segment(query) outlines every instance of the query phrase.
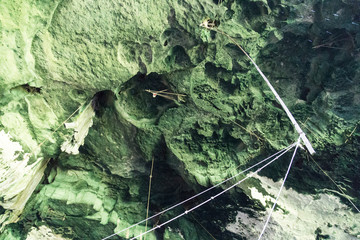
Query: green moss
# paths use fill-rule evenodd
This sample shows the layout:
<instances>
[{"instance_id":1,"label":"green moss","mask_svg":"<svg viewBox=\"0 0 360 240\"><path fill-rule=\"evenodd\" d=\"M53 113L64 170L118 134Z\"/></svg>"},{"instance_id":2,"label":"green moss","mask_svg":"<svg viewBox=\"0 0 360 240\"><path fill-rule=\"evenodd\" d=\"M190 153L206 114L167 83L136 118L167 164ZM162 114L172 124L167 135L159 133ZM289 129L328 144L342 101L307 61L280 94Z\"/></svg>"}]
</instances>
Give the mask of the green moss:
<instances>
[{"instance_id":1,"label":"green moss","mask_svg":"<svg viewBox=\"0 0 360 240\"><path fill-rule=\"evenodd\" d=\"M154 200L151 201L150 212L157 212L165 206L193 194L204 186L210 186L256 162L258 156L266 156L295 141L297 136L290 122L252 65L234 43L218 32L198 27L205 16L214 19L217 27L235 39L257 62L291 110L317 151L316 161L347 190L346 194L359 198L358 166L356 162L359 146L358 107L359 89L359 65L357 61L359 38L356 16L359 7L350 1L330 1L326 4L310 0L299 2L253 1L159 1L153 2L123 1L118 3L106 1L3 1L0 11L0 54L2 61L0 68L0 126L10 133L26 152L31 152L46 139L36 157L52 158L43 181L30 199L20 222L9 226L3 234L9 238L24 238L31 226L47 225L56 232L73 239L99 239L143 219L146 206L150 161L155 158ZM60 153L60 146L71 131L62 128L63 121L81 105L89 103L94 96L95 122L77 156ZM306 159L306 155L299 155L288 181L289 186L304 193L313 193L317 189L330 188L331 182ZM164 230L164 239L209 239L207 232L190 218L180 220ZM168 100L158 96L154 98L146 89L165 90L186 95L183 102ZM206 223L208 229L221 224L220 238L239 238L239 234L232 236L225 227L227 223L235 220L217 214L222 220ZM263 173L274 179L282 178L285 166L282 161ZM221 205L233 205L234 209L224 209L224 215L231 215L244 209L227 198ZM252 185L265 194L259 183L251 180L242 187L244 200ZM132 236L145 230L142 225L128 234ZM113 96L99 100L99 93ZM253 209L261 209L256 203L249 201ZM212 212L213 206L203 213ZM229 196L237 196L235 190ZM155 239L155 232L149 238Z\"/></svg>"}]
</instances>

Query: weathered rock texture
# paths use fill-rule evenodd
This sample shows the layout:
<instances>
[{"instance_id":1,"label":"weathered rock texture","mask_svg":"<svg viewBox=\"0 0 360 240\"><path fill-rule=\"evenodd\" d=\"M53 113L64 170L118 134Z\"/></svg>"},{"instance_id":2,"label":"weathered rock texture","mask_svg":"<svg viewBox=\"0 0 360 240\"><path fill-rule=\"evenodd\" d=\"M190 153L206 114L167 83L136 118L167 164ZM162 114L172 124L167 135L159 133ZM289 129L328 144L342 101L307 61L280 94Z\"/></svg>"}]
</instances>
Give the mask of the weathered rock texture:
<instances>
[{"instance_id":1,"label":"weathered rock texture","mask_svg":"<svg viewBox=\"0 0 360 240\"><path fill-rule=\"evenodd\" d=\"M313 237L317 239L341 237L352 239L360 236L360 218L345 197L351 198L356 206L360 205L359 151L360 147L360 5L359 1L281 0L196 0L182 1L150 0L100 1L70 0L42 1L2 0L0 5L0 129L7 142L19 150L10 152L6 145L0 144L0 172L6 172L17 164L22 167L14 181L0 181L0 221L2 228L0 239L32 239L42 236L52 239L101 239L145 218L151 160L155 161L149 214L154 214L236 173L242 169L296 141L297 135L287 117L253 66L238 48L224 35L198 26L207 17L214 20L217 28L231 36L245 48L272 82L306 133L317 152L314 159L342 189L343 193L330 181L302 149L298 155L286 185L298 194L293 198L283 198L266 235L266 239ZM274 188L267 189L259 182L260 177L248 181L221 197L163 228L147 235L147 239L211 239L250 239L259 234L266 212L274 198ZM171 218L206 199L201 197L148 222L148 229ZM278 182L284 174L288 163L285 156L261 173ZM336 204L308 215L311 198L321 196L317 201L335 199ZM166 99L144 91L149 89L187 95L181 102L179 98ZM114 237L120 239L137 235L145 230L145 223ZM22 201L14 207L7 188L22 195ZM298 227L285 227L283 218L293 222L300 211ZM316 219L323 215L335 216L330 224ZM347 220L340 220L336 205ZM27 179L33 174L37 179ZM23 186L14 191L13 186Z\"/></svg>"}]
</instances>

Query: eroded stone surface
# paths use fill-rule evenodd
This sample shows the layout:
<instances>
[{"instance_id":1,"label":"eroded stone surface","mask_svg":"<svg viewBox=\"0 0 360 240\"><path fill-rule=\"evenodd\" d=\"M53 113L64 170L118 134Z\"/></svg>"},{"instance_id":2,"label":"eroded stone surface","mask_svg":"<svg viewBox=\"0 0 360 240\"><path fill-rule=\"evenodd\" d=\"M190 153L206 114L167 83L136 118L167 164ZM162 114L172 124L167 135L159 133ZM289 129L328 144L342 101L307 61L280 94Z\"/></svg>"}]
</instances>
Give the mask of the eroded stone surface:
<instances>
[{"instance_id":1,"label":"eroded stone surface","mask_svg":"<svg viewBox=\"0 0 360 240\"><path fill-rule=\"evenodd\" d=\"M0 238L22 239L33 229L45 225L64 238L77 239L100 239L143 219L145 215L150 164L154 156L155 162L150 213L154 213L234 174L263 156L267 156L295 141L297 137L290 122L254 68L232 41L220 33L200 28L199 24L207 17L214 20L217 27L235 39L255 60L274 85L306 133L317 152L314 158L359 206L359 119L360 91L359 87L360 7L356 1L248 1L113 1L19 1L1 1L0 16L0 129L9 133L25 152L35 154L28 164L33 163L37 158L50 159L43 179L26 205L19 221L6 227ZM150 235L149 239L209 239L209 232L217 239L241 239L245 235L238 231L227 231L225 227L236 221L236 215L245 216L250 211L261 213L264 207L252 198L250 188L264 194L263 189L256 180L251 180L242 187L214 203ZM306 195L325 188L336 189L305 153L301 153L292 169L287 185ZM92 101L95 114L92 125L76 157L61 152L60 146L73 132L61 125L76 109ZM152 96L147 89L184 94L184 102ZM284 171L284 164L276 163L263 173L274 180L281 178ZM274 233L274 238L299 234L302 225L310 225L302 221L298 229L284 227ZM150 221L148 226L152 226L183 212L183 208ZM121 237L130 237L143 231L146 227L142 225L134 231L122 233ZM201 198L183 207L188 208L205 199ZM76 114L67 122L73 122L80 115ZM317 214L328 215L329 209ZM1 206L0 214L4 213L6 206ZM258 234L258 229L253 227L253 235ZM324 198L333 199L329 192ZM316 234L332 234L324 231ZM306 231L309 237L312 230Z\"/></svg>"}]
</instances>

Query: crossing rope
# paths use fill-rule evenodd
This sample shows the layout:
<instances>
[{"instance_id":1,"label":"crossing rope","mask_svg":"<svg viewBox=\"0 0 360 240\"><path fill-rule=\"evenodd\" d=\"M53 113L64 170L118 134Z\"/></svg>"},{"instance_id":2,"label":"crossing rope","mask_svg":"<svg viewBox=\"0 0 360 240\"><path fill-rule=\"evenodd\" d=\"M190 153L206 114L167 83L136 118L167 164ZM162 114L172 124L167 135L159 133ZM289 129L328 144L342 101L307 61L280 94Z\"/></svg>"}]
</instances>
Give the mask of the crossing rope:
<instances>
[{"instance_id":1,"label":"crossing rope","mask_svg":"<svg viewBox=\"0 0 360 240\"><path fill-rule=\"evenodd\" d=\"M282 190L285 184L285 182L287 178L292 165L294 159L298 148L300 144L301 137L299 137L296 144L296 147L293 154L289 165L283 181L277 196L272 208L270 211L269 215L266 221L262 231L260 235L259 236L258 240L260 240L264 233L271 217L272 213L274 210L281 193Z\"/></svg>"},{"instance_id":2,"label":"crossing rope","mask_svg":"<svg viewBox=\"0 0 360 240\"><path fill-rule=\"evenodd\" d=\"M207 203L222 195L223 194L232 189L244 181L253 176L269 165L275 161L281 156L287 152L286 150L285 152L278 156L261 167L241 180L222 191L199 204L188 210L187 210L181 214L180 214L165 222L155 227L130 239L130 240L134 240L138 238L140 238L144 235L162 227L163 226L193 211ZM292 147L295 145L298 146L297 144L293 144Z\"/></svg>"},{"instance_id":3,"label":"crossing rope","mask_svg":"<svg viewBox=\"0 0 360 240\"><path fill-rule=\"evenodd\" d=\"M175 217L174 218L140 234L132 239L135 239L141 237L146 234L153 231L158 228L165 225L178 218L190 212L212 200L233 188L237 185L249 178L282 156L295 146L297 145L294 143L285 148L251 166L244 170L225 180L199 193L189 198L170 207L162 211L128 227L106 237L101 240L105 240L117 235L134 227L164 213L173 209L199 196L225 183L252 169L257 166L271 159L273 159L261 167L253 173L249 175L244 178L218 194L214 196L194 207Z\"/></svg>"}]
</instances>

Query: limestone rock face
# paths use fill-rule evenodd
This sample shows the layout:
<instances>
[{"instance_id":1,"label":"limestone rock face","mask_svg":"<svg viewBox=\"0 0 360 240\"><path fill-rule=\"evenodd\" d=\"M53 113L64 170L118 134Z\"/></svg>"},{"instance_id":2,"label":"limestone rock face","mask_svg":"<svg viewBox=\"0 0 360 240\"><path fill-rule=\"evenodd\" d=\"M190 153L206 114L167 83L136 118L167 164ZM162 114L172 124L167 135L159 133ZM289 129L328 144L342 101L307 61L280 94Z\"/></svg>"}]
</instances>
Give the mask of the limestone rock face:
<instances>
[{"instance_id":1,"label":"limestone rock face","mask_svg":"<svg viewBox=\"0 0 360 240\"><path fill-rule=\"evenodd\" d=\"M111 238L127 240L161 224L208 199L241 179L237 178L166 213L162 210L226 179L295 142L298 136L287 116L254 67L233 41L242 46L256 62L283 99L316 150L312 157L300 148L266 234L265 239L355 239L360 237L360 216L357 209L360 205L359 151L360 147L360 6L357 1L333 0L326 1L200 0L167 1L131 0L118 1L72 0L39 1L5 0L0 2L0 182L0 239L101 239L118 232L146 218L150 173L152 181L148 215L161 214ZM147 239L253 239L259 235L287 168L290 152L253 177L194 211L146 235ZM213 31L199 26L205 20L214 25Z\"/></svg>"}]
</instances>

